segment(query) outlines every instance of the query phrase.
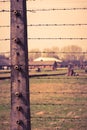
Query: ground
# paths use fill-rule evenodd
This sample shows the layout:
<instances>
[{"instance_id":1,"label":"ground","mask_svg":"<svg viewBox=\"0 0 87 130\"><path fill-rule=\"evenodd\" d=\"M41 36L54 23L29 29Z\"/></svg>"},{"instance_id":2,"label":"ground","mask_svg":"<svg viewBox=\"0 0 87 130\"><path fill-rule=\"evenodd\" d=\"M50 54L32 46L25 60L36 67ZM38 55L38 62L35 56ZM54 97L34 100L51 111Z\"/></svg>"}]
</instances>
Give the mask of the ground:
<instances>
[{"instance_id":1,"label":"ground","mask_svg":"<svg viewBox=\"0 0 87 130\"><path fill-rule=\"evenodd\" d=\"M64 75L59 75L59 69L58 71L50 72L50 71L46 73L58 73L58 75L54 76L47 76L31 77L29 81L30 87L29 85L30 90L31 116L31 122L32 130L86 130L87 128L87 74L83 71L85 70L77 70L77 71L79 74L79 76L68 76L65 74L65 70L61 70ZM7 80L0 80L0 129L3 130L10 130L10 79L5 79Z\"/></svg>"}]
</instances>

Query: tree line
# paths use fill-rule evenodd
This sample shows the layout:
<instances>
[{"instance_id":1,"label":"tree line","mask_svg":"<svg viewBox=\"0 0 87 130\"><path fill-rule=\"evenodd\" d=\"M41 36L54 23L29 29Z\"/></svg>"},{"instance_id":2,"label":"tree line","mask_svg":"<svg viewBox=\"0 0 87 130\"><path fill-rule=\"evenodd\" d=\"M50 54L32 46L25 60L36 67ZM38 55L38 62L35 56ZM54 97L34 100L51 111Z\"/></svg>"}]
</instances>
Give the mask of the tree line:
<instances>
[{"instance_id":1,"label":"tree line","mask_svg":"<svg viewBox=\"0 0 87 130\"><path fill-rule=\"evenodd\" d=\"M42 57L52 57L63 60L64 61L81 61L82 62L87 60L87 53L82 51L84 50L80 47L76 45L69 45L71 46L66 46L61 49L60 49L57 47L56 46L51 48L44 48L42 51L36 48L35 49L31 49L29 52L29 61L33 61L35 58Z\"/></svg>"}]
</instances>

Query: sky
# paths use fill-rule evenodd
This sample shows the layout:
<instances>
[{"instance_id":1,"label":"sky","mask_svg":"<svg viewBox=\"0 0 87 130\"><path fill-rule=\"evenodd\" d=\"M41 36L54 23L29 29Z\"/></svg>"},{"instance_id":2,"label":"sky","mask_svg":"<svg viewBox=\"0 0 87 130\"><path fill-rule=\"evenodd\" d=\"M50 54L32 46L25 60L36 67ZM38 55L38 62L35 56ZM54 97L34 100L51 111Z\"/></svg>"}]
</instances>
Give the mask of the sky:
<instances>
[{"instance_id":1,"label":"sky","mask_svg":"<svg viewBox=\"0 0 87 130\"><path fill-rule=\"evenodd\" d=\"M51 10L49 11L33 11L31 12L27 11L27 23L28 25L33 24L74 24L87 24L87 14L87 10ZM28 33L28 38L61 38L83 38L81 37L86 38L87 36L87 25L86 26L82 25L84 26L29 26L27 27ZM47 9L70 8L87 8L87 0L28 0L27 3L27 10ZM43 40L37 40L33 39L35 40L28 40L28 48L29 50L38 48L38 49L42 50L45 48L59 47L60 49L63 47L70 45L75 45L79 46L83 48L83 50L87 50L87 40L55 40L51 39ZM8 12L0 12L0 26L10 25L10 13ZM3 39L10 38L10 28L8 27L0 27L0 39ZM10 50L10 41L2 41L0 40L0 52L9 52ZM10 2L0 2L0 10L10 10Z\"/></svg>"}]
</instances>

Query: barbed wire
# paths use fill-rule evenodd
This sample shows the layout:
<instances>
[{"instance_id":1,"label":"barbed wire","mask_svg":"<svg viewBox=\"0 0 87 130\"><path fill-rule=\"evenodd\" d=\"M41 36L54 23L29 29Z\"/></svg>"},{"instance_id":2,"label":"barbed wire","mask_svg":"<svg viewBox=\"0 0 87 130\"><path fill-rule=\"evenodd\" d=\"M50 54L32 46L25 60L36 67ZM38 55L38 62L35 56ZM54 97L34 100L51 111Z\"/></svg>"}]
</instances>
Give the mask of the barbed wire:
<instances>
[{"instance_id":1,"label":"barbed wire","mask_svg":"<svg viewBox=\"0 0 87 130\"><path fill-rule=\"evenodd\" d=\"M30 53L51 53L54 54L52 53L56 54L55 53L59 54L57 53L62 54L62 53L67 54L67 53L70 54L68 53L73 54L87 54L87 52L80 52L82 51L78 52L74 51L75 52L62 52L64 51L59 52L55 51L56 52L50 51L52 52L47 51L49 52L42 51L38 52L40 51L37 51L33 52L34 51L31 52L32 51L28 52L28 54ZM11 52L0 52L0 54L6 53L4 54L9 53Z\"/></svg>"},{"instance_id":2,"label":"barbed wire","mask_svg":"<svg viewBox=\"0 0 87 130\"><path fill-rule=\"evenodd\" d=\"M87 36L86 38L82 37L77 37L79 38L75 37L77 38L71 37L58 37L60 38L56 37L30 37L32 38L28 38L28 40L87 40ZM10 39L11 38L7 38L3 39L0 39L0 41L9 41Z\"/></svg>"},{"instance_id":3,"label":"barbed wire","mask_svg":"<svg viewBox=\"0 0 87 130\"><path fill-rule=\"evenodd\" d=\"M76 37L77 38L71 37L32 37L27 39L32 40L87 40L87 38L83 38L83 37L78 38Z\"/></svg>"},{"instance_id":4,"label":"barbed wire","mask_svg":"<svg viewBox=\"0 0 87 130\"><path fill-rule=\"evenodd\" d=\"M49 8L47 9L30 9L25 11L29 12L33 12L34 13L38 11L40 12L41 11L63 11L61 10L67 11L72 10L70 11L75 10L73 11L78 10L87 10L87 8ZM13 12L13 9L12 11L10 10L0 10L0 12ZM1 2L10 2L8 1L0 1Z\"/></svg>"},{"instance_id":5,"label":"barbed wire","mask_svg":"<svg viewBox=\"0 0 87 130\"><path fill-rule=\"evenodd\" d=\"M31 118L40 119L50 120L48 119L53 120L61 120L59 119L71 120L71 121L74 120L82 121L82 120L86 121L87 119L86 117L76 117L78 116L74 117L62 117L58 116L52 117L54 116L47 116L45 117L41 116L43 117L39 116L40 117L36 116L38 117L32 116L31 117Z\"/></svg>"},{"instance_id":6,"label":"barbed wire","mask_svg":"<svg viewBox=\"0 0 87 130\"><path fill-rule=\"evenodd\" d=\"M66 91L62 92L48 92L46 91L42 92L36 91L38 92L31 92L29 93L33 95L40 94L63 94L63 95L67 94L70 95L68 94L73 95L71 94L75 95L76 93L76 96L79 95L77 96L82 95L80 96L87 94L87 92L84 91L80 92L64 92ZM75 104L71 103L50 103L46 102L48 103L44 102L46 103L34 103L32 104L31 102L31 105L87 105L87 104L81 103L73 103ZM5 70L4 72L2 71L1 70L0 74L3 74L5 72L6 74ZM8 70L7 73L9 73L12 71ZM0 91L1 93L2 91L3 90ZM65 97L68 98L68 97L69 96ZM75 98L76 98L76 97L75 96Z\"/></svg>"},{"instance_id":7,"label":"barbed wire","mask_svg":"<svg viewBox=\"0 0 87 130\"><path fill-rule=\"evenodd\" d=\"M66 80L71 80L71 79L75 80L79 80L79 79L83 80L87 80L87 78L84 77L83 79L82 76L80 74L79 76L74 76L75 78L72 77L72 76L68 76L66 71L63 75L63 73L56 74L50 75L52 74L47 75L49 74L37 75L39 74L33 75L29 75L30 78L33 78L33 76L36 80L40 79L41 80L46 80L44 79L52 80L50 79L54 80L58 79L56 80L63 80L61 79ZM52 78L54 77L52 76L58 76L56 77ZM61 78L59 77L62 76ZM78 77L80 76L81 76L82 77ZM74 84L73 82L72 84ZM67 68L67 67L66 66L66 68ZM84 71L84 73L85 73L85 72ZM78 74L79 74L79 73L78 72ZM47 77L48 76L50 77ZM35 78L35 77L36 77L37 78ZM66 81L65 80L65 82L66 82Z\"/></svg>"},{"instance_id":8,"label":"barbed wire","mask_svg":"<svg viewBox=\"0 0 87 130\"><path fill-rule=\"evenodd\" d=\"M85 24L32 24L26 25L30 27L37 26L35 27L42 26L87 26L86 22ZM9 27L11 26L8 25L4 25L0 26L0 28Z\"/></svg>"},{"instance_id":9,"label":"barbed wire","mask_svg":"<svg viewBox=\"0 0 87 130\"><path fill-rule=\"evenodd\" d=\"M87 104L83 103L79 104L73 103L61 103L63 104L59 103L54 104L56 103L50 103L46 102L48 103L36 103L32 104L31 102L32 107L33 106L35 105L40 106L38 105L42 106L40 105L47 106L58 106L56 105L61 106L65 105L64 106L66 105L67 106L87 106Z\"/></svg>"},{"instance_id":10,"label":"barbed wire","mask_svg":"<svg viewBox=\"0 0 87 130\"><path fill-rule=\"evenodd\" d=\"M31 51L27 53L55 53L53 54L58 53L71 53L69 54L73 53L76 54L74 53L78 54L82 53L80 54L86 54L87 52L83 52L81 51L75 52L77 51L70 52L60 51L62 52L54 51L39 51L41 52L37 51L33 51L35 52Z\"/></svg>"},{"instance_id":11,"label":"barbed wire","mask_svg":"<svg viewBox=\"0 0 87 130\"><path fill-rule=\"evenodd\" d=\"M87 8L55 8L51 9L30 9L25 11L35 13L38 11L40 12L41 11L60 11L64 10L67 11L72 10L70 11L75 10L87 10ZM13 12L13 9L12 11L10 10L0 10L0 12Z\"/></svg>"},{"instance_id":12,"label":"barbed wire","mask_svg":"<svg viewBox=\"0 0 87 130\"><path fill-rule=\"evenodd\" d=\"M31 25L26 25L31 27L34 26L87 26L87 24L29 24Z\"/></svg>"},{"instance_id":13,"label":"barbed wire","mask_svg":"<svg viewBox=\"0 0 87 130\"><path fill-rule=\"evenodd\" d=\"M69 10L73 11L72 10L76 11L74 10L87 10L87 8L83 7L84 8L53 8L43 9L45 8L41 9L30 9L26 11L30 12L34 12L32 13L39 11L58 11L61 10L59 11L65 10L65 11Z\"/></svg>"},{"instance_id":14,"label":"barbed wire","mask_svg":"<svg viewBox=\"0 0 87 130\"><path fill-rule=\"evenodd\" d=\"M66 53L70 54L68 53L73 54L87 54L87 52L80 52L82 51L76 52L77 51L71 52L62 52L64 51L59 52L55 51L56 52L52 51L48 52L50 51L46 52L48 51L44 52L46 51L39 51L41 52L37 51L33 52L34 51L30 51L29 53L28 51L28 55L30 53L53 53L51 54L55 53L53 54L57 53L62 54L60 53L68 54ZM3 54L6 53L4 54L9 53L11 52L0 52L0 54Z\"/></svg>"},{"instance_id":15,"label":"barbed wire","mask_svg":"<svg viewBox=\"0 0 87 130\"><path fill-rule=\"evenodd\" d=\"M84 95L87 94L87 92L84 91L83 93L83 91L79 92L64 92L66 91L62 92L49 92L45 91L43 92L37 91L39 92L31 92L31 94L53 94L51 93L58 94L72 94L70 95L75 94L79 94L77 95L82 94Z\"/></svg>"}]
</instances>

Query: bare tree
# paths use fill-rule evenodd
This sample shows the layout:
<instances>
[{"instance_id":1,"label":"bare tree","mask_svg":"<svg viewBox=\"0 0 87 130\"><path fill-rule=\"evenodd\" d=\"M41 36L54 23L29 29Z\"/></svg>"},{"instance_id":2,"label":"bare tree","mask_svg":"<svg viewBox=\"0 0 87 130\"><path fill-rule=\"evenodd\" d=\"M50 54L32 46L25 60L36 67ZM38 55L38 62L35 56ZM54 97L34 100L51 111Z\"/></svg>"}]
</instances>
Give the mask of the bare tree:
<instances>
[{"instance_id":1,"label":"bare tree","mask_svg":"<svg viewBox=\"0 0 87 130\"><path fill-rule=\"evenodd\" d=\"M51 48L45 48L43 51L43 56L46 57L50 57L59 58L59 48L57 47L53 47Z\"/></svg>"},{"instance_id":2,"label":"bare tree","mask_svg":"<svg viewBox=\"0 0 87 130\"><path fill-rule=\"evenodd\" d=\"M74 45L70 45L72 46L67 46L61 49L61 50L63 53L62 58L65 60L70 61L74 60L72 61L76 60L80 60L84 59L84 57L82 53L82 48L78 46Z\"/></svg>"},{"instance_id":3,"label":"bare tree","mask_svg":"<svg viewBox=\"0 0 87 130\"><path fill-rule=\"evenodd\" d=\"M41 51L38 49L33 49L29 51L29 61L33 61L36 57L37 58L41 56Z\"/></svg>"}]
</instances>

